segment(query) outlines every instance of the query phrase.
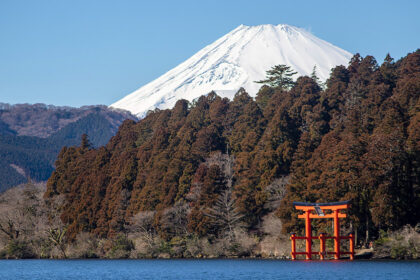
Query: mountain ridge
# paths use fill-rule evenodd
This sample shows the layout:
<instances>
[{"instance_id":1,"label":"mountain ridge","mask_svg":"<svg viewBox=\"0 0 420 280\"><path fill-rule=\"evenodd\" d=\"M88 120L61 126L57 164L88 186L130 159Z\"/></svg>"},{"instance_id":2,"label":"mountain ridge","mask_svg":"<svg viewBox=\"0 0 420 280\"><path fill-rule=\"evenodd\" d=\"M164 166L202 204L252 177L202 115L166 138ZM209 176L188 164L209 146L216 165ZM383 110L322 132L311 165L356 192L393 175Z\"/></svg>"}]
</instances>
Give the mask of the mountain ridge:
<instances>
[{"instance_id":1,"label":"mountain ridge","mask_svg":"<svg viewBox=\"0 0 420 280\"><path fill-rule=\"evenodd\" d=\"M82 135L87 134L92 145L96 147L106 144L111 137L116 133L120 124L126 119L137 120L128 112L111 109L104 105L94 106L85 106L80 108L66 107L60 107L42 104L19 104L13 105L0 103L0 193L14 186L30 181L37 182L46 181L54 169L54 163L60 149L64 146L73 146L79 144Z\"/></svg>"},{"instance_id":2,"label":"mountain ridge","mask_svg":"<svg viewBox=\"0 0 420 280\"><path fill-rule=\"evenodd\" d=\"M20 136L33 136L42 138L46 138L55 133L59 130L76 121L92 113L99 112L116 127L120 126L121 121L115 121L121 116L122 118L135 119L135 117L125 110L116 108L110 108L105 105L90 105L79 107L61 106L49 105L41 103L31 104L26 103L22 104L9 104L0 102L0 133L4 133L8 132Z\"/></svg>"},{"instance_id":3,"label":"mountain ridge","mask_svg":"<svg viewBox=\"0 0 420 280\"><path fill-rule=\"evenodd\" d=\"M275 25L265 25L251 26L241 25L202 49L180 64L144 86L111 105L111 107L125 109L140 117L144 117L148 110L172 108L177 100L184 99L191 101L206 92L215 91L218 95L232 99L235 94L242 86L251 96L255 96L260 86L254 82L262 79L266 70L277 64L285 64L292 67L299 75L309 75L316 65L319 78L324 82L328 76L331 68L341 64L346 65L350 59L351 54L327 42L316 37L306 30L285 24Z\"/></svg>"}]
</instances>

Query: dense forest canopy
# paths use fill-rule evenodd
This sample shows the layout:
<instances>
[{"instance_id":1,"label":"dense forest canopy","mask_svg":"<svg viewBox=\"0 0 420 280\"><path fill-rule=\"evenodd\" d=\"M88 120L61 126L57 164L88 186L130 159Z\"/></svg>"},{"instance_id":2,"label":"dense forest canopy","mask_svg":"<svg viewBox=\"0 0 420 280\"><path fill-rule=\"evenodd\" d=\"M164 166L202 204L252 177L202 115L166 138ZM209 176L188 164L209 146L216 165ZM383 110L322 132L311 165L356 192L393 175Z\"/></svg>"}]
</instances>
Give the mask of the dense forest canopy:
<instances>
[{"instance_id":1,"label":"dense forest canopy","mask_svg":"<svg viewBox=\"0 0 420 280\"><path fill-rule=\"evenodd\" d=\"M0 192L29 181L38 182L47 181L54 169L54 163L60 150L64 146L78 145L82 134L88 134L95 148L104 145L115 135L120 124L127 118L136 119L133 115L121 110L116 111L103 106L89 106L78 108L49 106L42 104L24 104L12 105L0 103Z\"/></svg>"},{"instance_id":2,"label":"dense forest canopy","mask_svg":"<svg viewBox=\"0 0 420 280\"><path fill-rule=\"evenodd\" d=\"M71 239L84 230L102 237L111 237L125 230L131 218L138 213L155 213L151 228L168 241L186 228L190 234L213 236L229 235L231 228L239 225L251 231L257 231L264 216L274 213L282 219L284 232L303 230L291 201L325 202L351 200L352 204L345 227L367 240L381 229L397 229L406 224L417 224L420 220L420 49L395 62L389 55L380 66L372 56L362 57L356 53L347 67L339 66L333 69L325 87L320 85L316 77L299 77L291 88L263 86L254 100L241 88L233 100L223 99L212 92L191 103L180 99L172 110L156 110L137 123L130 120L124 121L116 135L103 147L93 148L86 137L79 147L64 147L56 160L56 170L49 179L45 199L64 197L61 219L68 227L67 233Z\"/></svg>"}]
</instances>

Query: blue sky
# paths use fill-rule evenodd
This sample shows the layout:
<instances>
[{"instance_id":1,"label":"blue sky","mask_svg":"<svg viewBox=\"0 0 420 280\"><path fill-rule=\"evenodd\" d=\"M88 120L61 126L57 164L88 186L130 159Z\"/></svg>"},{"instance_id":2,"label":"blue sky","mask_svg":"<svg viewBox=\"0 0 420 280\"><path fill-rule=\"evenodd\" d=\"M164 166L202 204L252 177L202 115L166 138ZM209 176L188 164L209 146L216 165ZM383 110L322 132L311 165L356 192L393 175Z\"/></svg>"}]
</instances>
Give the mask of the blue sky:
<instances>
[{"instance_id":1,"label":"blue sky","mask_svg":"<svg viewBox=\"0 0 420 280\"><path fill-rule=\"evenodd\" d=\"M380 63L388 52L397 59L420 47L420 1L413 0L383 1L267 1L226 0L200 1L105 1L73 0L45 1L0 0L0 102L13 103L40 103L75 106L95 104L111 104L136 89L161 75L186 59L205 46L242 24L249 25L285 23L308 29L315 35L350 52L374 55Z\"/></svg>"}]
</instances>

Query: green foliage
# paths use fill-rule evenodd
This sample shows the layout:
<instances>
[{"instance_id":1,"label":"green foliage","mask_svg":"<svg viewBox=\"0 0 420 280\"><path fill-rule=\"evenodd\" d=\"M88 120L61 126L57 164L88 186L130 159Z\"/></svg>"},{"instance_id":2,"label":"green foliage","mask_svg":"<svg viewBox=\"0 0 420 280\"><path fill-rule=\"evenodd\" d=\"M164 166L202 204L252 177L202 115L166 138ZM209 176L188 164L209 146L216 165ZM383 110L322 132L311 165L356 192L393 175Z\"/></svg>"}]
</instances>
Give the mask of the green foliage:
<instances>
[{"instance_id":1,"label":"green foliage","mask_svg":"<svg viewBox=\"0 0 420 280\"><path fill-rule=\"evenodd\" d=\"M389 237L387 232L382 229L379 232L379 237L376 241L375 239L375 245L380 246L381 246L391 241L390 237Z\"/></svg>"},{"instance_id":2,"label":"green foliage","mask_svg":"<svg viewBox=\"0 0 420 280\"><path fill-rule=\"evenodd\" d=\"M111 249L108 253L108 257L113 258L128 258L132 249L134 249L134 245L132 241L128 239L125 235L121 234L120 234L112 241L112 245Z\"/></svg>"},{"instance_id":3,"label":"green foliage","mask_svg":"<svg viewBox=\"0 0 420 280\"><path fill-rule=\"evenodd\" d=\"M292 77L294 75L298 73L293 71L290 66L284 65L274 65L271 70L266 71L266 79L264 80L256 81L256 83L266 84L272 87L277 87L283 89L290 89L294 84Z\"/></svg>"},{"instance_id":4,"label":"green foliage","mask_svg":"<svg viewBox=\"0 0 420 280\"><path fill-rule=\"evenodd\" d=\"M65 228L51 228L47 230L48 241L49 240L50 241L52 245L58 248L59 248L62 253L63 258L67 258L65 250L66 250L66 235L67 229Z\"/></svg>"},{"instance_id":5,"label":"green foliage","mask_svg":"<svg viewBox=\"0 0 420 280\"><path fill-rule=\"evenodd\" d=\"M407 256L411 255L411 248L399 245L392 247L391 252L391 258L396 259L403 259L407 258Z\"/></svg>"},{"instance_id":6,"label":"green foliage","mask_svg":"<svg viewBox=\"0 0 420 280\"><path fill-rule=\"evenodd\" d=\"M65 243L65 235L67 230L65 229L56 228L54 229L50 229L47 231L49 239L54 245L59 246L64 243Z\"/></svg>"},{"instance_id":7,"label":"green foliage","mask_svg":"<svg viewBox=\"0 0 420 280\"><path fill-rule=\"evenodd\" d=\"M157 249L157 253L161 254L164 253L169 253L167 254L171 253L172 249L171 242L169 242L164 240L163 239L160 243L159 247Z\"/></svg>"},{"instance_id":8,"label":"green foliage","mask_svg":"<svg viewBox=\"0 0 420 280\"><path fill-rule=\"evenodd\" d=\"M376 257L381 258L404 259L418 259L420 256L420 233L413 227L407 225L396 231L388 231L380 230L379 234L379 238L375 241L374 246L374 252Z\"/></svg>"},{"instance_id":9,"label":"green foliage","mask_svg":"<svg viewBox=\"0 0 420 280\"><path fill-rule=\"evenodd\" d=\"M6 257L8 258L12 258L21 259L30 258L34 257L34 253L33 253L31 248L27 242L26 241L12 240L7 244L6 249Z\"/></svg>"}]
</instances>

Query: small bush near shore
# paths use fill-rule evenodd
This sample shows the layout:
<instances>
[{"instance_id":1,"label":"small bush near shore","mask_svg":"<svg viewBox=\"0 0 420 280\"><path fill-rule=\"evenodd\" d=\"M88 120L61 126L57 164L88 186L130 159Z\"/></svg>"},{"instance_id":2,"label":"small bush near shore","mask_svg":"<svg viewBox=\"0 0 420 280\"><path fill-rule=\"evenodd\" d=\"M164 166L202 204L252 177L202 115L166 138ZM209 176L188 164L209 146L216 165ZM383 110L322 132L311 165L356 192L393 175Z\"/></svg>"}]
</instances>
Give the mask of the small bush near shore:
<instances>
[{"instance_id":1,"label":"small bush near shore","mask_svg":"<svg viewBox=\"0 0 420 280\"><path fill-rule=\"evenodd\" d=\"M389 232L381 231L379 239L375 241L374 246L374 257L377 258L407 259L420 259L420 226L412 227L408 225L399 230L394 232Z\"/></svg>"}]
</instances>

